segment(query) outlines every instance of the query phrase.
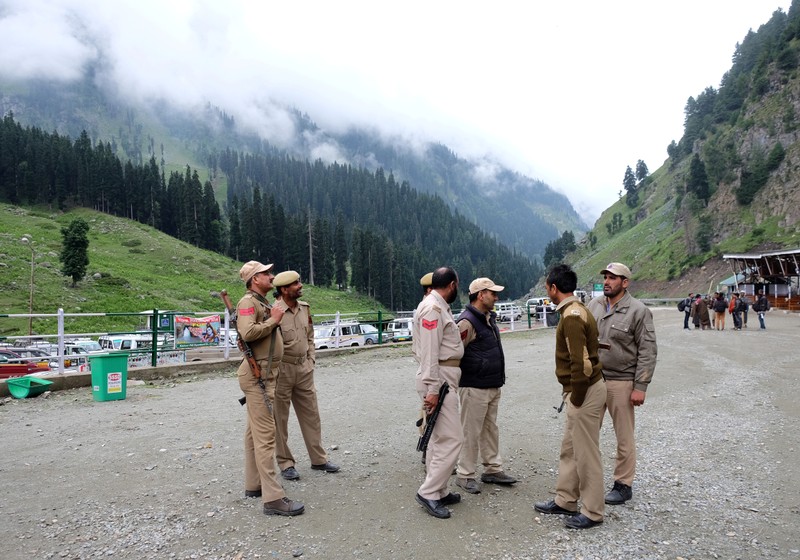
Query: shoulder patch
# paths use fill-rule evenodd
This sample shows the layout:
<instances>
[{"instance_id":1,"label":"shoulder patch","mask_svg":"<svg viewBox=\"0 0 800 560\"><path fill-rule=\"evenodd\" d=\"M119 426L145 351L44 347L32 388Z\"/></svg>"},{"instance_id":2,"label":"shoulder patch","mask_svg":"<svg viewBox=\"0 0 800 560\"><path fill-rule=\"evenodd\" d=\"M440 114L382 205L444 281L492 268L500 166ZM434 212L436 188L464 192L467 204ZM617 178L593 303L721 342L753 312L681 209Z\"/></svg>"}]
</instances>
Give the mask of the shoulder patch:
<instances>
[{"instance_id":1,"label":"shoulder patch","mask_svg":"<svg viewBox=\"0 0 800 560\"><path fill-rule=\"evenodd\" d=\"M572 315L580 316L581 314L580 310L578 309L574 309L569 313Z\"/></svg>"},{"instance_id":2,"label":"shoulder patch","mask_svg":"<svg viewBox=\"0 0 800 560\"><path fill-rule=\"evenodd\" d=\"M244 316L250 315L254 315L255 311L254 307L250 307L248 308L244 308L239 311L239 315Z\"/></svg>"},{"instance_id":3,"label":"shoulder patch","mask_svg":"<svg viewBox=\"0 0 800 560\"><path fill-rule=\"evenodd\" d=\"M468 332L467 330L463 330L460 334L461 340L464 341L467 337Z\"/></svg>"},{"instance_id":4,"label":"shoulder patch","mask_svg":"<svg viewBox=\"0 0 800 560\"><path fill-rule=\"evenodd\" d=\"M422 327L426 329L427 330L434 330L437 328L438 324L438 319L432 321L424 319L422 319L421 323Z\"/></svg>"}]
</instances>

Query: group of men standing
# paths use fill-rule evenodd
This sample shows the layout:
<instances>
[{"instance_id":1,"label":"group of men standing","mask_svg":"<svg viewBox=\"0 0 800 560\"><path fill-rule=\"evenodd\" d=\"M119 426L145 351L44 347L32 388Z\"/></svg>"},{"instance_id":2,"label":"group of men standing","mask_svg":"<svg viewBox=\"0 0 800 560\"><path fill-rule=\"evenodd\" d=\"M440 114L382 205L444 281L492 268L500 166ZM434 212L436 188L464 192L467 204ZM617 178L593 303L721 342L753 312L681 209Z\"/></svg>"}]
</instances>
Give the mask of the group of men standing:
<instances>
[{"instance_id":1,"label":"group of men standing","mask_svg":"<svg viewBox=\"0 0 800 560\"><path fill-rule=\"evenodd\" d=\"M604 277L604 294L585 305L574 295L578 276L566 265L558 265L548 273L546 283L549 298L556 304L561 319L556 331L556 377L562 386L563 406L567 406L567 419L562 442L555 498L533 506L541 513L565 515L567 528L578 529L591 528L603 522L605 504L618 505L631 499L636 462L634 407L642 405L655 368L657 349L652 313L627 292L632 272L622 263L611 263L601 272ZM442 383L458 388L459 401L445 395L428 448L425 479L415 498L429 514L441 518L451 517L447 506L461 502L460 494L448 491L449 478L456 466L456 485L473 494L480 491L474 473L479 452L485 468L480 480L511 485L517 480L503 472L496 418L505 371L502 347L492 308L502 288L486 277L474 280L469 287L470 304L456 321L449 308L458 293L458 276L452 268L442 267L433 273L432 291L419 305L415 314L413 352L418 363L416 387L427 411L437 408ZM600 429L606 409L612 417L617 443L613 488L605 495L599 443Z\"/></svg>"},{"instance_id":2,"label":"group of men standing","mask_svg":"<svg viewBox=\"0 0 800 560\"><path fill-rule=\"evenodd\" d=\"M426 290L426 276L421 281L425 295L414 316L412 350L419 365L416 377L416 389L428 414L438 407L439 413L425 456L426 476L416 495L416 500L432 517L450 518L450 511L446 506L461 502L460 494L448 491L448 483L455 467L457 476L455 485L474 495L481 492L476 473L479 456L483 466L480 482L507 485L513 484L518 480L504 472L499 447L499 433L497 418L502 387L505 382L505 361L496 316L492 310L503 287L486 278L477 278L469 285L469 303L457 320L449 307L458 297L459 278L451 267L442 267L433 272L430 278L430 290ZM451 390L440 400L440 389L445 382Z\"/></svg>"},{"instance_id":3,"label":"group of men standing","mask_svg":"<svg viewBox=\"0 0 800 560\"><path fill-rule=\"evenodd\" d=\"M329 461L321 442L321 425L313 376L315 357L313 325L308 304L300 299L303 285L297 272L287 271L272 275L273 265L250 261L241 267L239 275L248 289L235 308L238 336L249 347L260 371L254 371L247 359L243 361L237 372L240 388L245 394L247 410L247 424L244 439L245 463L245 497L262 498L264 513L268 515L294 516L304 513L304 504L288 498L277 480L276 461L285 480L298 480L300 476L295 467L296 462L288 445L288 419L290 406L294 407L304 441L311 460L311 468L330 473L339 472L339 467ZM271 305L267 298L271 289L275 290L276 301Z\"/></svg>"},{"instance_id":4,"label":"group of men standing","mask_svg":"<svg viewBox=\"0 0 800 560\"><path fill-rule=\"evenodd\" d=\"M567 409L555 498L533 506L541 513L567 515L566 526L577 530L602 524L605 504L622 504L631 499L636 462L634 407L642 405L655 367L657 348L651 311L627 292L631 271L622 263L611 263L603 270L604 294L585 305L574 295L578 276L566 265L558 265L549 272L546 281L548 296L556 305L561 319L556 331L555 372L562 389L562 407ZM449 478L456 473L456 485L472 495L481 492L477 477L478 459L482 464L481 482L511 486L518 480L503 471L497 417L505 373L505 358L493 308L503 287L486 278L477 278L469 284L469 304L456 320L449 307L458 298L459 280L455 270L445 266L421 278L424 296L414 315L412 350L418 366L415 384L426 414L439 410L425 456L426 475L415 499L431 516L449 518L448 506L461 502L460 494L448 491ZM321 425L313 376L315 358L313 326L308 304L301 300L303 286L298 273L290 270L273 276L272 266L250 260L239 272L248 290L236 306L237 332L259 366L255 372L248 360L244 360L236 373L247 403L247 423L244 439L245 461L245 497L262 497L264 514L292 516L304 513L304 504L288 498L277 480L276 461L284 480L299 480L295 459L288 445L288 419L290 407L294 407L313 469L335 474L340 467L330 462L321 442ZM598 437L606 409L611 414L617 441L613 488L605 495ZM275 302L271 304L266 297L274 289ZM439 391L446 382L451 393Z\"/></svg>"},{"instance_id":5,"label":"group of men standing","mask_svg":"<svg viewBox=\"0 0 800 560\"><path fill-rule=\"evenodd\" d=\"M724 330L726 313L731 315L734 330L740 330L747 327L748 321L748 312L751 307L751 302L743 292L732 292L729 300L725 298L725 293L717 292L705 299L699 294L690 293L680 303L678 308L684 312L684 329L690 329L689 324L691 318L695 329L705 330L709 329ZM753 311L757 313L761 329L765 329L764 314L770 307L766 296L761 289L755 291L755 301L752 305Z\"/></svg>"}]
</instances>

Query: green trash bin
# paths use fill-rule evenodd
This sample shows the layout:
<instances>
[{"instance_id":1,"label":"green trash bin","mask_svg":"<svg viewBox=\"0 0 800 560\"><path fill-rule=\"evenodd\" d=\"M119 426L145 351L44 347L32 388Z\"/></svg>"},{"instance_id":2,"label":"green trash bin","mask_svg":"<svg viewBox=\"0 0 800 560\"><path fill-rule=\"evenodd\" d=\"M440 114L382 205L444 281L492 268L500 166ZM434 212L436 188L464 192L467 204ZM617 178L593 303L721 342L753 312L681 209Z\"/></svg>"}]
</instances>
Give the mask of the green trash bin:
<instances>
[{"instance_id":1,"label":"green trash bin","mask_svg":"<svg viewBox=\"0 0 800 560\"><path fill-rule=\"evenodd\" d=\"M91 369L92 393L95 401L121 400L126 398L127 371L129 352L113 352L105 354L92 354L88 357Z\"/></svg>"}]
</instances>

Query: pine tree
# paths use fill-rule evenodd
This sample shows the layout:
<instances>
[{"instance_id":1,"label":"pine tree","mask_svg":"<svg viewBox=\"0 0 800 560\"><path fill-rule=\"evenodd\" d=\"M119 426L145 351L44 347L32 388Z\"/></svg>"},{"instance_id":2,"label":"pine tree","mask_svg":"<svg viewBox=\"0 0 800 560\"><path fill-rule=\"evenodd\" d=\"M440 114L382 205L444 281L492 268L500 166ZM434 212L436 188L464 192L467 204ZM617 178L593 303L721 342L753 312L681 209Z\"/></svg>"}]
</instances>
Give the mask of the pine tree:
<instances>
[{"instance_id":1,"label":"pine tree","mask_svg":"<svg viewBox=\"0 0 800 560\"><path fill-rule=\"evenodd\" d=\"M63 240L63 246L60 256L60 260L63 264L61 272L65 276L71 277L73 288L81 278L83 278L89 265L88 252L89 241L87 235L90 226L81 218L77 218L71 222L67 228L62 228L61 232Z\"/></svg>"}]
</instances>

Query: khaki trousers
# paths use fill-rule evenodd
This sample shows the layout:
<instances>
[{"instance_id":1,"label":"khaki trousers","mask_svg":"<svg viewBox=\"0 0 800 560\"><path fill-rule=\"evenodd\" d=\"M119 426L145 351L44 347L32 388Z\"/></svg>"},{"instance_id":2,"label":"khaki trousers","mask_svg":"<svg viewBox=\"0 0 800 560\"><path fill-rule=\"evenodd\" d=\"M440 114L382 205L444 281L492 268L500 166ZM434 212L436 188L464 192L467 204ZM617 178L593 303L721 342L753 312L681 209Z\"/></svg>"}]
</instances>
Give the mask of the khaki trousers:
<instances>
[{"instance_id":1,"label":"khaki trousers","mask_svg":"<svg viewBox=\"0 0 800 560\"><path fill-rule=\"evenodd\" d=\"M255 491L261 489L263 503L281 499L286 495L282 487L277 481L275 467L275 425L273 417L264 400L263 394L254 377L247 361L243 361L237 372L239 384L246 397L247 425L244 437L245 467L245 489ZM267 377L266 385L269 398L274 401L275 379L278 368L274 368ZM259 361L263 371L267 371L267 360Z\"/></svg>"},{"instance_id":2,"label":"khaki trousers","mask_svg":"<svg viewBox=\"0 0 800 560\"><path fill-rule=\"evenodd\" d=\"M560 507L576 511L579 498L581 501L580 513L595 521L602 521L604 514L604 488L602 462L599 445L599 435L607 397L606 386L602 379L589 386L583 405L579 407L572 406L567 397L567 417L561 449L555 501Z\"/></svg>"},{"instance_id":3,"label":"khaki trousers","mask_svg":"<svg viewBox=\"0 0 800 560\"><path fill-rule=\"evenodd\" d=\"M276 456L278 465L281 470L294 466L296 462L288 445L288 420L291 406L293 406L312 465L321 465L326 463L328 458L321 442L321 424L316 391L311 363L307 361L302 364L281 363L276 384L274 406L274 413L277 435Z\"/></svg>"},{"instance_id":4,"label":"khaki trousers","mask_svg":"<svg viewBox=\"0 0 800 560\"><path fill-rule=\"evenodd\" d=\"M479 454L486 474L499 472L503 470L501 457L499 451L499 432L497 424L497 416L501 394L501 388L486 388L460 387L458 391L460 404L460 417L463 434L463 445L458 459L457 476L463 478L476 478L476 468Z\"/></svg>"},{"instance_id":5,"label":"khaki trousers","mask_svg":"<svg viewBox=\"0 0 800 560\"><path fill-rule=\"evenodd\" d=\"M426 453L426 477L418 492L421 497L431 500L439 500L449 494L448 485L449 479L456 464L463 441L463 437L459 413L458 382L460 378L460 371L459 367L439 366L440 377L450 385L450 391L445 398L438 419L431 436ZM427 392L427 387L420 381L417 375L417 392L423 400Z\"/></svg>"},{"instance_id":6,"label":"khaki trousers","mask_svg":"<svg viewBox=\"0 0 800 560\"><path fill-rule=\"evenodd\" d=\"M634 384L633 380L628 381L622 380L607 380L607 408L612 421L617 443L616 456L614 474L614 479L631 487L635 476L636 464L635 419L635 411L630 399Z\"/></svg>"}]
</instances>

